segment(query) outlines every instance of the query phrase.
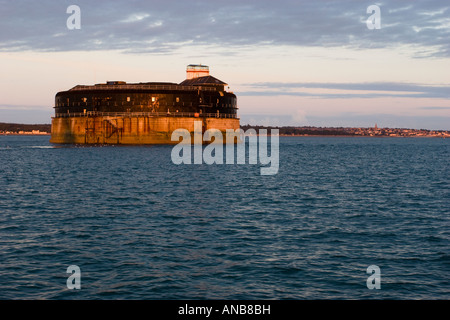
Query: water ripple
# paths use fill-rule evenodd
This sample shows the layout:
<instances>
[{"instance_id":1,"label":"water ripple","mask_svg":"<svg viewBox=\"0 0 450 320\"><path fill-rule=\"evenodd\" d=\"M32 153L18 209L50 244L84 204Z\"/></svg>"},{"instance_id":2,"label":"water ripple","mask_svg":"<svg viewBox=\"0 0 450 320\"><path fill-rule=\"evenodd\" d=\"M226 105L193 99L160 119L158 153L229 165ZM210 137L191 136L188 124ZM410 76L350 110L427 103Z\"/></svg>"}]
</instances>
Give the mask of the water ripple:
<instances>
[{"instance_id":1,"label":"water ripple","mask_svg":"<svg viewBox=\"0 0 450 320\"><path fill-rule=\"evenodd\" d=\"M0 181L3 189L0 195L0 299L449 299L450 236L449 227L450 189L449 165L450 145L446 139L280 138L280 172L274 176L260 176L258 166L227 165L175 166L170 161L171 146L117 147L51 146L47 137L0 136ZM367 290L367 266L377 264L382 271L382 290ZM73 291L66 288L67 267L71 265L80 265L82 289Z\"/></svg>"}]
</instances>

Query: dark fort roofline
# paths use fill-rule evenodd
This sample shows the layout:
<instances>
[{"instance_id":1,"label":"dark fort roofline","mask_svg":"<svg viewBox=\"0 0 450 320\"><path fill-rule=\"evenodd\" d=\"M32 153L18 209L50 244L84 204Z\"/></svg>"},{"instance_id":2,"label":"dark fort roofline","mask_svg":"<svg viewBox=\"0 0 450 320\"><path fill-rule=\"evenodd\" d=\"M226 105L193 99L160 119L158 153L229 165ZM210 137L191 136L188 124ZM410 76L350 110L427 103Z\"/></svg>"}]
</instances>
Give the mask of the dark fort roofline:
<instances>
[{"instance_id":1,"label":"dark fort roofline","mask_svg":"<svg viewBox=\"0 0 450 320\"><path fill-rule=\"evenodd\" d=\"M173 112L202 113L217 113L237 116L237 107L236 96L232 93L225 91L225 82L208 75L203 77L188 79L179 84L165 82L127 83L120 81L109 81L105 84L87 85L78 85L67 91L58 92L55 97L55 116L67 113L100 112Z\"/></svg>"}]
</instances>

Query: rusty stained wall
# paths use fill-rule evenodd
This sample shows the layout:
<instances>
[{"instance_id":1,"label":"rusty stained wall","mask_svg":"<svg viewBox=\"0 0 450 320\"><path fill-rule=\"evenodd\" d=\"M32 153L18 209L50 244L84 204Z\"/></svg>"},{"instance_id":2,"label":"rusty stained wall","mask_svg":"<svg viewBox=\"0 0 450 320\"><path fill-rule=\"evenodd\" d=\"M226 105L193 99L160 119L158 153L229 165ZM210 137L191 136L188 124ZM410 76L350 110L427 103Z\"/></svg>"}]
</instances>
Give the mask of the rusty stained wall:
<instances>
[{"instance_id":1,"label":"rusty stained wall","mask_svg":"<svg viewBox=\"0 0 450 320\"><path fill-rule=\"evenodd\" d=\"M191 117L182 117L178 118L174 117L74 117L70 118L52 118L52 131L50 143L84 144L176 144L176 141L171 141L171 135L174 130L183 128L192 133L194 130L194 121L203 121L203 131L210 129L217 129L224 132L228 129L237 130L240 126L239 119L209 118L204 119Z\"/></svg>"}]
</instances>

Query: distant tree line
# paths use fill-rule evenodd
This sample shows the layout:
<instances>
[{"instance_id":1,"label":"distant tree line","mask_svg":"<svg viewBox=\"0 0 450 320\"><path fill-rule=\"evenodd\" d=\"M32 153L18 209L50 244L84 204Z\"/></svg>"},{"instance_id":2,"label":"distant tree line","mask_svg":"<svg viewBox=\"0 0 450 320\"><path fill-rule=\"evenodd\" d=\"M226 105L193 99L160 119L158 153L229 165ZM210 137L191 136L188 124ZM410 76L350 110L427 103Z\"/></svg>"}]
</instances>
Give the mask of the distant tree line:
<instances>
[{"instance_id":1,"label":"distant tree line","mask_svg":"<svg viewBox=\"0 0 450 320\"><path fill-rule=\"evenodd\" d=\"M41 132L50 132L51 130L51 125L49 124L26 124L6 123L1 123L0 121L0 131L18 132L21 131L29 132L34 130L38 130Z\"/></svg>"},{"instance_id":2,"label":"distant tree line","mask_svg":"<svg viewBox=\"0 0 450 320\"><path fill-rule=\"evenodd\" d=\"M259 126L245 125L241 125L241 128L245 131L250 128L254 128L258 133L260 129L267 129L269 134L272 129L278 129L280 135L354 135L354 133L344 128L338 128L316 127L293 127L287 126L283 127L269 126Z\"/></svg>"}]
</instances>

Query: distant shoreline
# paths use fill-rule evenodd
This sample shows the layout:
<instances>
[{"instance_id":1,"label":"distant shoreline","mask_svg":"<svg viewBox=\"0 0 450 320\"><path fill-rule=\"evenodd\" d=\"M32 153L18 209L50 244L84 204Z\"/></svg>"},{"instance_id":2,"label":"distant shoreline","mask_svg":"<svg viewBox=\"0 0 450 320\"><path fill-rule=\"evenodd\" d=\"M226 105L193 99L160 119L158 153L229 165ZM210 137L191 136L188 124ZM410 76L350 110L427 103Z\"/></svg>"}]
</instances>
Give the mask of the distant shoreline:
<instances>
[{"instance_id":1,"label":"distant shoreline","mask_svg":"<svg viewBox=\"0 0 450 320\"><path fill-rule=\"evenodd\" d=\"M0 133L0 136L49 136L52 134L51 133L46 133L48 132L44 133L35 133L37 134L29 133Z\"/></svg>"},{"instance_id":2,"label":"distant shoreline","mask_svg":"<svg viewBox=\"0 0 450 320\"><path fill-rule=\"evenodd\" d=\"M447 138L447 136L385 136L381 135L377 136L373 136L353 135L281 135L281 134L278 136L283 137L333 137L354 138L354 137L361 138Z\"/></svg>"},{"instance_id":3,"label":"distant shoreline","mask_svg":"<svg viewBox=\"0 0 450 320\"><path fill-rule=\"evenodd\" d=\"M306 138L311 137L320 137L339 138L337 137L346 138L401 138L450 138L450 137L444 136L371 136L351 135L277 135L280 137L293 137L297 138L302 137ZM51 133L41 133L37 134L29 133L21 133L23 134L15 133L0 133L0 136L51 136ZM260 136L259 134L256 136ZM266 136L270 136L272 135L268 135Z\"/></svg>"},{"instance_id":4,"label":"distant shoreline","mask_svg":"<svg viewBox=\"0 0 450 320\"><path fill-rule=\"evenodd\" d=\"M377 126L368 128L362 127L304 127L284 126L280 127L274 126L248 125L241 125L241 129L245 132L249 129L254 129L257 134L262 130L266 130L269 136L273 130L278 130L279 137L419 137L450 138L450 130L444 130L415 129L403 128L378 128ZM51 124L30 124L0 123L0 135L24 135L28 136L47 135L51 135Z\"/></svg>"},{"instance_id":5,"label":"distant shoreline","mask_svg":"<svg viewBox=\"0 0 450 320\"><path fill-rule=\"evenodd\" d=\"M51 124L29 124L7 123L0 123L0 135L51 135Z\"/></svg>"},{"instance_id":6,"label":"distant shoreline","mask_svg":"<svg viewBox=\"0 0 450 320\"><path fill-rule=\"evenodd\" d=\"M427 137L450 138L450 131L446 130L411 129L407 128L378 128L377 126L368 128L360 127L291 127L293 126L285 127L251 126L250 125L241 125L241 127L245 132L249 129L255 129L256 133L263 129L270 135L273 130L278 130L278 136L305 137L355 137Z\"/></svg>"}]
</instances>

